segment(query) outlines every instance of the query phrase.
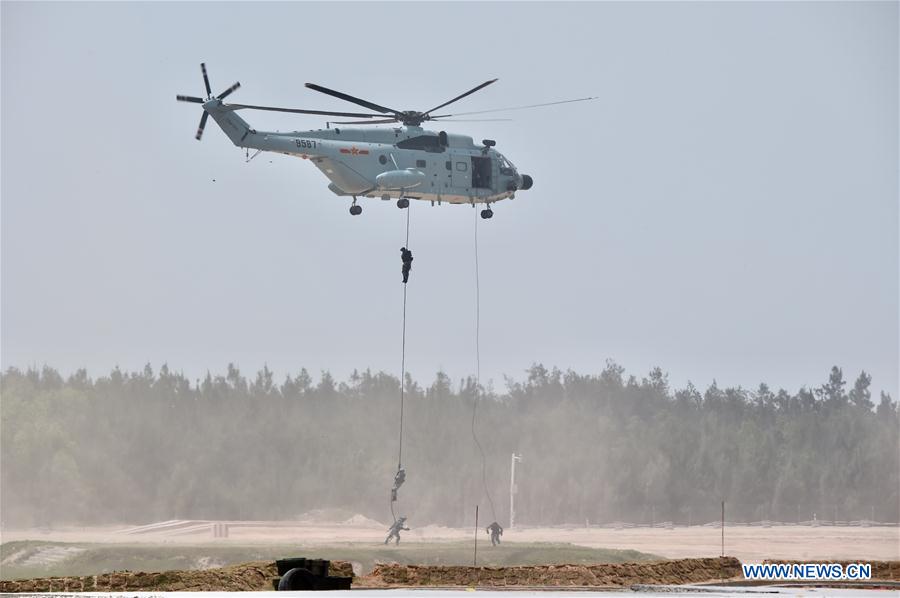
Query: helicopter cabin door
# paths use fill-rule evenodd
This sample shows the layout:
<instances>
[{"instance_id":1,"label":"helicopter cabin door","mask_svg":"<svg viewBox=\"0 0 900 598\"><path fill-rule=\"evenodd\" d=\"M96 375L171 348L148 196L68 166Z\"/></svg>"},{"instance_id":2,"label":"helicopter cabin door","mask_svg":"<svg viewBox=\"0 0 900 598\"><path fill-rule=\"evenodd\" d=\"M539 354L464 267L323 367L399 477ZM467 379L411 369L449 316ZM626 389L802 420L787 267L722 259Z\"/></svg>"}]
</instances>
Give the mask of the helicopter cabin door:
<instances>
[{"instance_id":1,"label":"helicopter cabin door","mask_svg":"<svg viewBox=\"0 0 900 598\"><path fill-rule=\"evenodd\" d=\"M481 156L471 156L472 187L478 189L490 189L492 185L493 166L493 162L491 158L482 154Z\"/></svg>"},{"instance_id":2,"label":"helicopter cabin door","mask_svg":"<svg viewBox=\"0 0 900 598\"><path fill-rule=\"evenodd\" d=\"M471 158L469 155L461 154L451 154L449 157L451 161L451 186L457 190L466 190L470 189L472 180L471 171Z\"/></svg>"}]
</instances>

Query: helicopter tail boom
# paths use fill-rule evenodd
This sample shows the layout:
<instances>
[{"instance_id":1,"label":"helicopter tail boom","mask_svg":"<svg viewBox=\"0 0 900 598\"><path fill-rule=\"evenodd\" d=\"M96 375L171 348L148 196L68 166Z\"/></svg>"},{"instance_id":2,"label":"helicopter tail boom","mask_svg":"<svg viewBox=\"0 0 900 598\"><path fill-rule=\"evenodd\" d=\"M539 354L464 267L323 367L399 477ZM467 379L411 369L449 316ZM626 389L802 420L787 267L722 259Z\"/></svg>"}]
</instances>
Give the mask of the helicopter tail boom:
<instances>
[{"instance_id":1,"label":"helicopter tail boom","mask_svg":"<svg viewBox=\"0 0 900 598\"><path fill-rule=\"evenodd\" d=\"M252 142L252 137L255 136L255 132L245 120L234 112L236 111L223 107L219 101L218 105L204 105L204 108L216 122L223 131L236 146L243 147L256 147Z\"/></svg>"}]
</instances>

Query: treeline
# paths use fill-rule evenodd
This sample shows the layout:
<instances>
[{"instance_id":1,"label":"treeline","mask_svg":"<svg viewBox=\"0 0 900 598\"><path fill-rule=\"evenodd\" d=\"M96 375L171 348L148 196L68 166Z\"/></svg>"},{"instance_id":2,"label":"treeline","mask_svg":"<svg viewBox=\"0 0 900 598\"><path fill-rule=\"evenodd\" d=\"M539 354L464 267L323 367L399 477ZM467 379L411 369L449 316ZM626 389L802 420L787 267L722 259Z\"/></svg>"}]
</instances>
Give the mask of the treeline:
<instances>
[{"instance_id":1,"label":"treeline","mask_svg":"<svg viewBox=\"0 0 900 598\"><path fill-rule=\"evenodd\" d=\"M895 403L884 392L873 402L870 376L863 371L850 386L836 366L821 387L774 391L762 383L754 392L738 388L672 389L659 368L639 380L611 361L600 374L586 375L533 365L524 381L508 381L504 394L478 389L471 378L455 383L441 372L425 387L407 376L402 460L408 474L398 508L414 524L468 525L476 502L485 516L508 522L510 457L514 451L524 458L517 466L516 520L523 524L601 523L610 521L700 523L718 519L720 499L727 500L729 520L898 520L900 494L900 421ZM325 372L315 381L305 369L278 384L267 367L248 380L232 365L225 374L194 382L164 366L157 373L148 365L140 372L114 371L94 380L82 369L66 379L53 369L8 370L0 375L0 492L2 525L11 527L144 522L180 518L223 519L289 519L318 508L337 508L390 522L389 492L399 453L399 379L386 373L357 372L341 383ZM473 405L478 399L475 427L485 454L486 492L480 453L473 439Z\"/></svg>"}]
</instances>

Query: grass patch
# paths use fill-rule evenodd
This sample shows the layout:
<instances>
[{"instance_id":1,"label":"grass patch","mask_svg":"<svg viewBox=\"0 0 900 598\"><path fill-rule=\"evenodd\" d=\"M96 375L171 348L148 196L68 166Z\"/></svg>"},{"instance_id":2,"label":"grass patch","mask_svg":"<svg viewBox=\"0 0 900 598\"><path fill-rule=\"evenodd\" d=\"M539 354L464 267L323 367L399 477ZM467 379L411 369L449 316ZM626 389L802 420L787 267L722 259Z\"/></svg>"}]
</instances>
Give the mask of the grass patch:
<instances>
[{"instance_id":1,"label":"grass patch","mask_svg":"<svg viewBox=\"0 0 900 598\"><path fill-rule=\"evenodd\" d=\"M654 560L661 558L632 550L620 550L591 548L565 543L536 543L510 542L493 547L488 543L479 542L478 564L482 566L514 566L518 565L615 563ZM355 544L339 545L327 545L316 547L315 552L321 558L359 562L365 571L371 570L377 562L391 562L405 564L450 565L471 565L473 561L473 544L469 542L439 542L417 543L409 542L398 545L376 546Z\"/></svg>"}]
</instances>

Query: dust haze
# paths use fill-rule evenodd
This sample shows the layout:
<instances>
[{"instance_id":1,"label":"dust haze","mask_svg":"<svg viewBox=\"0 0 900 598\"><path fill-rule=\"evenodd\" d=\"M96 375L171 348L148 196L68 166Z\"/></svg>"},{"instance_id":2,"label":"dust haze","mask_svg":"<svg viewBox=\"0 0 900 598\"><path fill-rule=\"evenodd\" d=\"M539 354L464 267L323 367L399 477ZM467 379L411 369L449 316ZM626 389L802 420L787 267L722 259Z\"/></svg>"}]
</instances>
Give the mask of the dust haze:
<instances>
[{"instance_id":1,"label":"dust haze","mask_svg":"<svg viewBox=\"0 0 900 598\"><path fill-rule=\"evenodd\" d=\"M533 365L522 380L510 379L504 392L477 387L473 378L453 381L440 371L429 383L406 379L402 465L409 475L393 508L417 525L466 526L475 504L481 504L483 516L508 524L511 455L523 456L517 468L516 521L533 526L674 522L690 526L718 520L723 499L727 501L729 522L898 521L899 424L896 404L885 392L875 393L866 372L848 380L836 366L819 387L789 391L760 384L753 392L737 388L671 388L659 368L638 379L611 361L599 374L583 374ZM299 519L304 513L334 509L380 521L391 521L390 489L399 456L399 379L386 373L363 370L340 382L326 372L314 378L304 370L278 381L267 368L246 378L234 365L195 384L164 366L157 372L149 364L140 372L115 371L93 380L82 370L64 380L55 370L7 370L2 377L2 493L4 526L22 527L148 522L175 519L250 520ZM475 430L485 452L485 485L481 473L481 458L472 435L473 402L478 400Z\"/></svg>"}]
</instances>

